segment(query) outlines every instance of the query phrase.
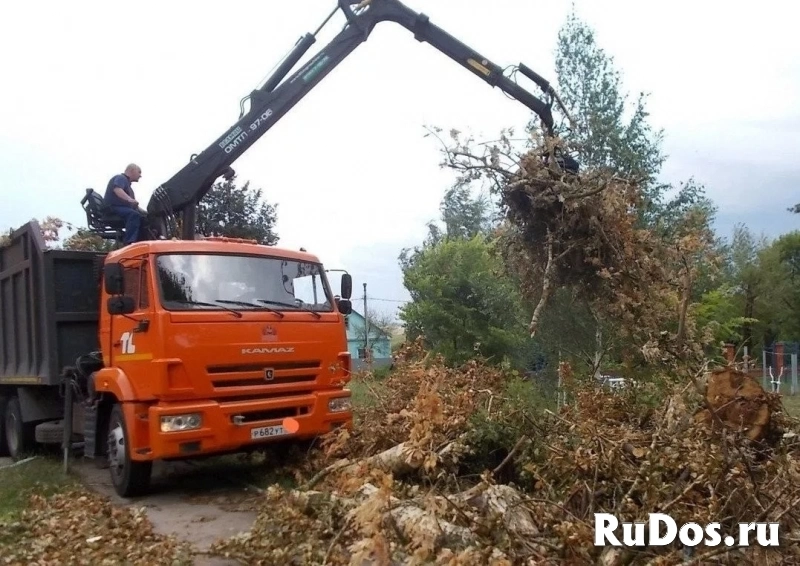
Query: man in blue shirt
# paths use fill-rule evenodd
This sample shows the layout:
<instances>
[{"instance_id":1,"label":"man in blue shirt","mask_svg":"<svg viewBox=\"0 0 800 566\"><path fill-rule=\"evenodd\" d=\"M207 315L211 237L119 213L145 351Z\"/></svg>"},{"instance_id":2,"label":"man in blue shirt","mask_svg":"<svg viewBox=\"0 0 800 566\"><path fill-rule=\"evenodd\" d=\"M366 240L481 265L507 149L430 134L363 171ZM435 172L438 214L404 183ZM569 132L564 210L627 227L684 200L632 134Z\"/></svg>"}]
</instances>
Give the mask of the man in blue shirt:
<instances>
[{"instance_id":1,"label":"man in blue shirt","mask_svg":"<svg viewBox=\"0 0 800 566\"><path fill-rule=\"evenodd\" d=\"M126 168L123 174L116 175L109 181L105 194L104 200L110 211L126 220L123 244L127 245L138 241L139 234L142 222L142 217L131 184L138 181L141 177L141 168L132 162Z\"/></svg>"}]
</instances>

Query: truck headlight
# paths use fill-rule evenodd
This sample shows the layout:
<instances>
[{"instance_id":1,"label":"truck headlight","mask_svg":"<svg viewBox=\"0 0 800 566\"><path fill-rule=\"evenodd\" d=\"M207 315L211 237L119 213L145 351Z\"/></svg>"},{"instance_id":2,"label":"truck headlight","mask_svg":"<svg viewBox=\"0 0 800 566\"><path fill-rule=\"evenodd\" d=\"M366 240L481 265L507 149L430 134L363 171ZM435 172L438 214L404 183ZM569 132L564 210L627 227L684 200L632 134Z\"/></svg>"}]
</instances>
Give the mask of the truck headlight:
<instances>
[{"instance_id":1,"label":"truck headlight","mask_svg":"<svg viewBox=\"0 0 800 566\"><path fill-rule=\"evenodd\" d=\"M351 410L351 401L350 397L340 397L329 400L328 407L329 412L333 413L347 411Z\"/></svg>"},{"instance_id":2,"label":"truck headlight","mask_svg":"<svg viewBox=\"0 0 800 566\"><path fill-rule=\"evenodd\" d=\"M202 424L202 418L200 413L193 413L191 414L187 414L167 416L162 416L160 426L162 432L171 432L192 430L200 428Z\"/></svg>"}]
</instances>

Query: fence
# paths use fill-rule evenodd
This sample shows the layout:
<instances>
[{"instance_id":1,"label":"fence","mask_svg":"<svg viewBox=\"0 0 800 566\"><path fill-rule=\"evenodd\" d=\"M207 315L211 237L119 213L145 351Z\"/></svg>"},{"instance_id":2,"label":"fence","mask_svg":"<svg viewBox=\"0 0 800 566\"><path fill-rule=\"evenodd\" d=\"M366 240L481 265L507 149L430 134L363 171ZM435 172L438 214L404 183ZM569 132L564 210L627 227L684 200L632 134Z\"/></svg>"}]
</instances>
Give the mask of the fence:
<instances>
[{"instance_id":1,"label":"fence","mask_svg":"<svg viewBox=\"0 0 800 566\"><path fill-rule=\"evenodd\" d=\"M800 394L800 389L798 385L798 354L800 354L800 343L775 342L762 350L760 360L748 356L748 348L744 347L741 353L741 361L738 358L734 344L725 344L725 356L728 362L751 376L762 380L762 386L767 390L788 395Z\"/></svg>"}]
</instances>

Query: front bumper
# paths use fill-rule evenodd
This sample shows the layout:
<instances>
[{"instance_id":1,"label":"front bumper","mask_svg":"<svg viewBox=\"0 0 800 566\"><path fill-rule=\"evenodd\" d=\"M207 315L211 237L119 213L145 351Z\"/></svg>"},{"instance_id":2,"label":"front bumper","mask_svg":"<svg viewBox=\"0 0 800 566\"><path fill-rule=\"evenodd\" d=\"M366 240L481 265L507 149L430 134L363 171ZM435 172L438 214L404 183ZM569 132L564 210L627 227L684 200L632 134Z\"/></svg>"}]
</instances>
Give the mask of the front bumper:
<instances>
[{"instance_id":1,"label":"front bumper","mask_svg":"<svg viewBox=\"0 0 800 566\"><path fill-rule=\"evenodd\" d=\"M134 459L149 460L186 457L222 452L234 451L258 444L289 439L304 439L316 437L343 426L350 428L352 424L352 410L329 412L329 401L338 398L350 398L349 390L315 392L307 395L243 401L201 401L170 403L160 403L149 407L147 413L148 449L136 450L132 455ZM199 429L162 433L160 417L180 414L200 414L203 420ZM295 420L296 432L270 436L260 435L254 440L252 430L281 425L287 416Z\"/></svg>"}]
</instances>

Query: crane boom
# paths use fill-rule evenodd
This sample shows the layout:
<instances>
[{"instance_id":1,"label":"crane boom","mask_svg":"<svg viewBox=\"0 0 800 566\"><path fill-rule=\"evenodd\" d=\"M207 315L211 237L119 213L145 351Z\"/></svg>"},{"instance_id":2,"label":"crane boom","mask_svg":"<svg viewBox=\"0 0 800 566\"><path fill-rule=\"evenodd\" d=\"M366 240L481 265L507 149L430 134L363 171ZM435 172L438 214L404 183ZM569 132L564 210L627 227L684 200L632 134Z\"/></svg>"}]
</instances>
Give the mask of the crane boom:
<instances>
[{"instance_id":1,"label":"crane boom","mask_svg":"<svg viewBox=\"0 0 800 566\"><path fill-rule=\"evenodd\" d=\"M341 8L347 19L345 27L309 61L287 79L281 82L291 69L315 42L317 33L303 35L284 61L264 85L249 94L250 107L233 125L203 151L193 156L183 168L155 190L148 205L149 224L161 236L168 232L167 221L174 222L176 213L182 216L181 239L193 239L196 226L196 205L220 177L230 179L234 174L231 165L353 51L367 39L377 24L384 21L395 22L412 32L416 40L428 43L493 87L497 87L527 107L539 116L547 133L553 134L552 98L556 95L548 82L522 63L518 67L520 72L538 85L550 97L551 103L546 103L504 75L500 67L431 22L425 14L416 12L397 0L364 0L358 3L348 0L338 0L338 5L322 26Z\"/></svg>"}]
</instances>

